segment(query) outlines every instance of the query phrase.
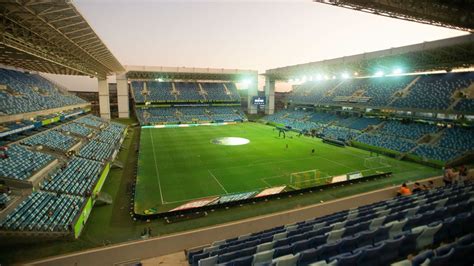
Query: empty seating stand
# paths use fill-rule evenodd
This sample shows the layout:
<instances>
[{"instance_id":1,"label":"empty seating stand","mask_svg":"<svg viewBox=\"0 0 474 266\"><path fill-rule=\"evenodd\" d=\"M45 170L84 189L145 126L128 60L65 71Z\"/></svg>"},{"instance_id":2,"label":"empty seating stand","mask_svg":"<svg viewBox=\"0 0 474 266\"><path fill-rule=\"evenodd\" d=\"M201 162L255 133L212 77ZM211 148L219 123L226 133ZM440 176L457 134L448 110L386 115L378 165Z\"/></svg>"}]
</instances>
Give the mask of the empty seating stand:
<instances>
[{"instance_id":1,"label":"empty seating stand","mask_svg":"<svg viewBox=\"0 0 474 266\"><path fill-rule=\"evenodd\" d=\"M4 85L6 89L0 91L0 114L8 115L38 111L67 106L87 103L84 100L56 87L56 86L46 79L37 74L31 74L13 70L4 69L0 69L0 85Z\"/></svg>"},{"instance_id":2,"label":"empty seating stand","mask_svg":"<svg viewBox=\"0 0 474 266\"><path fill-rule=\"evenodd\" d=\"M86 137L93 133L93 131L92 129L77 123L68 123L57 128L57 130L65 132L69 132L80 136Z\"/></svg>"},{"instance_id":3,"label":"empty seating stand","mask_svg":"<svg viewBox=\"0 0 474 266\"><path fill-rule=\"evenodd\" d=\"M403 108L426 110L447 110L454 101L453 94L458 90L468 88L474 81L474 73L464 73L435 74L415 76L394 76L362 78L343 80L312 80L296 86L290 94L288 98L293 104L306 104L325 105L329 104L343 106L348 103L361 107L382 108L386 107ZM452 108L456 111L473 112L474 100L470 99L462 99Z\"/></svg>"},{"instance_id":4,"label":"empty seating stand","mask_svg":"<svg viewBox=\"0 0 474 266\"><path fill-rule=\"evenodd\" d=\"M161 124L168 123L172 124L183 123L201 122L220 121L228 121L245 120L246 118L245 114L240 110L241 106L207 106L205 107L198 106L194 107L154 107L139 109L137 109L137 116L141 124Z\"/></svg>"},{"instance_id":5,"label":"empty seating stand","mask_svg":"<svg viewBox=\"0 0 474 266\"><path fill-rule=\"evenodd\" d=\"M107 161L114 151L118 150L120 141L126 128L124 125L106 121L95 116L89 115L35 135L22 141L26 145L43 145L59 150L66 150L72 144L71 140L78 140L72 134L78 136L93 136L93 139L82 138L86 143L77 155L69 157L61 157L61 165L47 173L45 178L39 185L39 189L33 192L5 217L0 220L0 230L4 231L39 232L49 232L60 233L65 235L73 233L72 225L88 199L92 194ZM8 155L0 160L0 176L10 178L25 180L57 158L49 154L35 151L24 145L14 144L8 146L4 154ZM0 194L0 205L4 206L10 197Z\"/></svg>"},{"instance_id":6,"label":"empty seating stand","mask_svg":"<svg viewBox=\"0 0 474 266\"><path fill-rule=\"evenodd\" d=\"M16 144L8 146L6 153L9 158L0 159L0 176L15 179L21 180L25 180L32 176L36 172L43 168L55 159L54 157L48 154L37 152L31 150L26 147Z\"/></svg>"},{"instance_id":7,"label":"empty seating stand","mask_svg":"<svg viewBox=\"0 0 474 266\"><path fill-rule=\"evenodd\" d=\"M313 263L317 265L388 265L405 259L410 254L416 254L428 248L457 240L473 232L472 224L474 220L474 186L470 184L464 186L454 186L421 192L407 197L399 197L322 217L216 242L206 248L187 252L190 265L309 265ZM439 255L443 256L450 252L445 252Z\"/></svg>"},{"instance_id":8,"label":"empty seating stand","mask_svg":"<svg viewBox=\"0 0 474 266\"><path fill-rule=\"evenodd\" d=\"M54 193L44 192L33 192L26 200L21 203L10 213L0 221L0 229L10 231L31 231L54 232L69 232L72 228L72 222L79 212L83 203L85 202L85 198L62 194L58 195Z\"/></svg>"},{"instance_id":9,"label":"empty seating stand","mask_svg":"<svg viewBox=\"0 0 474 266\"><path fill-rule=\"evenodd\" d=\"M114 152L114 151L118 149L119 142L126 127L117 123L111 123L105 128L90 141L80 149L78 156L89 159L94 160L101 162L104 162L110 158Z\"/></svg>"},{"instance_id":10,"label":"empty seating stand","mask_svg":"<svg viewBox=\"0 0 474 266\"><path fill-rule=\"evenodd\" d=\"M381 128L376 131L379 133L407 139L412 140L416 140L427 134L432 134L437 132L438 130L437 126L429 124L421 123L404 123L397 121L387 121Z\"/></svg>"},{"instance_id":11,"label":"empty seating stand","mask_svg":"<svg viewBox=\"0 0 474 266\"><path fill-rule=\"evenodd\" d=\"M68 135L63 134L57 131L52 130L40 133L28 138L23 140L21 143L26 145L33 146L41 145L52 149L65 152L71 149L79 141L75 137Z\"/></svg>"},{"instance_id":12,"label":"empty seating stand","mask_svg":"<svg viewBox=\"0 0 474 266\"><path fill-rule=\"evenodd\" d=\"M74 121L77 123L79 123L90 127L97 128L97 129L101 127L101 126L105 123L100 120L92 118L94 116L88 116L80 118Z\"/></svg>"},{"instance_id":13,"label":"empty seating stand","mask_svg":"<svg viewBox=\"0 0 474 266\"><path fill-rule=\"evenodd\" d=\"M87 196L91 194L93 187L96 183L102 170L103 165L99 162L82 158L75 157L69 161L64 167L57 170L48 177L45 180L40 186L42 190L63 193L72 195Z\"/></svg>"}]
</instances>

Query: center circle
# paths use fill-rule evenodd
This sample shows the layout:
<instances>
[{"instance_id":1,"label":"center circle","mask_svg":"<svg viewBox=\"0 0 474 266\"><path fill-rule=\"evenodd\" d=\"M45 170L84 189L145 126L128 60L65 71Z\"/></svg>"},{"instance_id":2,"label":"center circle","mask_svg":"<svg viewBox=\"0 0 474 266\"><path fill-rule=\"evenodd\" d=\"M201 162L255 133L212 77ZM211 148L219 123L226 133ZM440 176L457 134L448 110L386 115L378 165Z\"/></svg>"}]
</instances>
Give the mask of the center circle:
<instances>
[{"instance_id":1,"label":"center circle","mask_svg":"<svg viewBox=\"0 0 474 266\"><path fill-rule=\"evenodd\" d=\"M211 140L211 143L219 145L233 146L249 144L247 143L251 142L247 139L238 137L222 137L220 138L216 138Z\"/></svg>"}]
</instances>

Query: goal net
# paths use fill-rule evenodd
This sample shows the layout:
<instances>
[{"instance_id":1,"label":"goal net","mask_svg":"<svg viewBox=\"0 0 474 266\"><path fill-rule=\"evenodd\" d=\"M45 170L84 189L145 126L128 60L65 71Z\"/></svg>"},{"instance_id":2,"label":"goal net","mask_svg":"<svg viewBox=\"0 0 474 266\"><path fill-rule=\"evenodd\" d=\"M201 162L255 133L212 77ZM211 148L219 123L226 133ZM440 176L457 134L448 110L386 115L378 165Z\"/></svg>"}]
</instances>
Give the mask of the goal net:
<instances>
[{"instance_id":1,"label":"goal net","mask_svg":"<svg viewBox=\"0 0 474 266\"><path fill-rule=\"evenodd\" d=\"M319 170L317 169L313 169L315 170L311 170L299 172L295 172L290 174L290 185L296 188L303 188L315 186L322 185L327 183L329 178L330 178L328 175L324 174Z\"/></svg>"},{"instance_id":2,"label":"goal net","mask_svg":"<svg viewBox=\"0 0 474 266\"><path fill-rule=\"evenodd\" d=\"M376 156L378 157L369 157L364 159L364 167L368 170L388 171L390 171L392 167L392 165L387 159L387 158L380 156Z\"/></svg>"}]
</instances>

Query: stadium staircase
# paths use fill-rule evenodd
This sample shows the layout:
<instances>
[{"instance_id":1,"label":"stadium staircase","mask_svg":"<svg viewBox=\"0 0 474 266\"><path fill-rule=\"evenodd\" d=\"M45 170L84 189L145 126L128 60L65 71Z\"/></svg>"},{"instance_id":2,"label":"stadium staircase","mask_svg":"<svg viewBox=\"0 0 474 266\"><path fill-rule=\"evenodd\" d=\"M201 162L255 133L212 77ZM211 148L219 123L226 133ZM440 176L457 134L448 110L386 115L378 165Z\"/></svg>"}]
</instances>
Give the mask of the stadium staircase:
<instances>
[{"instance_id":1,"label":"stadium staircase","mask_svg":"<svg viewBox=\"0 0 474 266\"><path fill-rule=\"evenodd\" d=\"M401 160L407 156L409 154L413 154L415 150L420 146L417 145L408 151L404 153L402 153L398 156L396 158L400 160Z\"/></svg>"},{"instance_id":2,"label":"stadium staircase","mask_svg":"<svg viewBox=\"0 0 474 266\"><path fill-rule=\"evenodd\" d=\"M228 96L231 101L232 99L232 94L231 92L227 87L225 83L223 83L223 86L225 90L225 92Z\"/></svg>"},{"instance_id":3,"label":"stadium staircase","mask_svg":"<svg viewBox=\"0 0 474 266\"><path fill-rule=\"evenodd\" d=\"M384 121L383 122L373 126L372 128L373 129L367 132L370 132L375 131L384 127L386 125L384 124L388 122Z\"/></svg>"},{"instance_id":4,"label":"stadium staircase","mask_svg":"<svg viewBox=\"0 0 474 266\"><path fill-rule=\"evenodd\" d=\"M392 99L388 102L387 106L391 106L398 98L405 97L409 94L410 90L416 83L421 77L422 76L418 76L413 80L403 89L394 93L394 95L392 95ZM400 93L402 94L400 95L396 95Z\"/></svg>"},{"instance_id":5,"label":"stadium staircase","mask_svg":"<svg viewBox=\"0 0 474 266\"><path fill-rule=\"evenodd\" d=\"M183 115L182 111L181 113L177 108L175 111L175 117L179 119L181 119Z\"/></svg>"},{"instance_id":6,"label":"stadium staircase","mask_svg":"<svg viewBox=\"0 0 474 266\"><path fill-rule=\"evenodd\" d=\"M150 94L150 93L147 87L147 83L145 82L144 81L143 86L144 86L142 91L140 92L143 96L144 97L144 101L147 102L147 96L151 95Z\"/></svg>"},{"instance_id":7,"label":"stadium staircase","mask_svg":"<svg viewBox=\"0 0 474 266\"><path fill-rule=\"evenodd\" d=\"M452 104L451 102L451 106L450 104L447 110L451 111L454 110L454 106L458 105L458 103L464 98L462 98L458 96L453 96L454 100ZM453 94L456 95L456 94L457 93Z\"/></svg>"},{"instance_id":8,"label":"stadium staircase","mask_svg":"<svg viewBox=\"0 0 474 266\"><path fill-rule=\"evenodd\" d=\"M204 90L204 89L201 84L202 83L197 83L198 85L199 90L199 94L203 97L206 102L207 100L207 94L208 94L206 90Z\"/></svg>"},{"instance_id":9,"label":"stadium staircase","mask_svg":"<svg viewBox=\"0 0 474 266\"><path fill-rule=\"evenodd\" d=\"M210 120L212 120L213 119L212 114L213 116L213 112L206 108L204 112L205 114L209 119Z\"/></svg>"},{"instance_id":10,"label":"stadium staircase","mask_svg":"<svg viewBox=\"0 0 474 266\"><path fill-rule=\"evenodd\" d=\"M442 129L437 132L433 134L431 134L432 138L428 143L429 144L434 145L439 141L437 140L441 139L446 129L444 128Z\"/></svg>"},{"instance_id":11,"label":"stadium staircase","mask_svg":"<svg viewBox=\"0 0 474 266\"><path fill-rule=\"evenodd\" d=\"M102 191L98 194L98 195L96 199L96 204L99 205L111 205L113 202L112 196Z\"/></svg>"},{"instance_id":12,"label":"stadium staircase","mask_svg":"<svg viewBox=\"0 0 474 266\"><path fill-rule=\"evenodd\" d=\"M171 94L174 95L176 102L178 99L178 95L180 94L178 90L177 90L174 82L172 82L171 85L172 85L172 89Z\"/></svg>"},{"instance_id":13,"label":"stadium staircase","mask_svg":"<svg viewBox=\"0 0 474 266\"><path fill-rule=\"evenodd\" d=\"M339 87L343 85L345 81L344 80L340 82L335 85L335 86L328 90L326 95L328 96L332 96L333 94L337 89Z\"/></svg>"}]
</instances>

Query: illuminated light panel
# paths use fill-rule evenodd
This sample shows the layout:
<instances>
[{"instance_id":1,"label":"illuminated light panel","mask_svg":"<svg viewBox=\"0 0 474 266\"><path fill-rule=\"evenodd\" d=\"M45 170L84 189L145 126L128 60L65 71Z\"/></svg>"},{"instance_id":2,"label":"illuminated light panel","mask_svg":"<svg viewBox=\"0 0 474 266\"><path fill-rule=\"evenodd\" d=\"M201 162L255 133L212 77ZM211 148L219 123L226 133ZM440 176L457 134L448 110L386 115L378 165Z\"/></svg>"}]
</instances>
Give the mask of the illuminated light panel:
<instances>
[{"instance_id":1,"label":"illuminated light panel","mask_svg":"<svg viewBox=\"0 0 474 266\"><path fill-rule=\"evenodd\" d=\"M377 71L374 75L374 76L379 77L380 77L384 76L384 72L382 71Z\"/></svg>"}]
</instances>

